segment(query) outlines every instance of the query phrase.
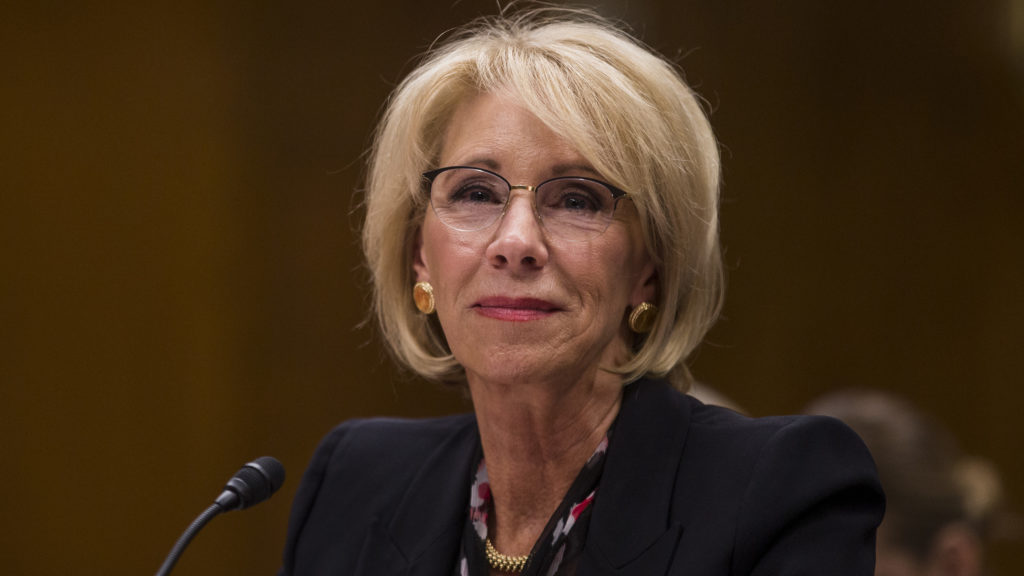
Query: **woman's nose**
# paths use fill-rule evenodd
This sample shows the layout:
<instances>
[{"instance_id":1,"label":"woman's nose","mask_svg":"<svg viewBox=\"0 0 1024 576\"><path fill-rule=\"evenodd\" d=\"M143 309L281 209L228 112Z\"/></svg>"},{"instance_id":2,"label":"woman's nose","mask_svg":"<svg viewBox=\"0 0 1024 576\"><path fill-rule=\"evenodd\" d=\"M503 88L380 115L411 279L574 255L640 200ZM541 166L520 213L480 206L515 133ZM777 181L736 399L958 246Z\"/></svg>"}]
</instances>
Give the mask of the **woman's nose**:
<instances>
[{"instance_id":1,"label":"woman's nose","mask_svg":"<svg viewBox=\"0 0 1024 576\"><path fill-rule=\"evenodd\" d=\"M487 257L491 264L497 267L509 267L527 269L536 269L545 266L548 258L548 247L544 233L533 206L533 192L526 190L514 190L506 210L495 231L487 250Z\"/></svg>"}]
</instances>

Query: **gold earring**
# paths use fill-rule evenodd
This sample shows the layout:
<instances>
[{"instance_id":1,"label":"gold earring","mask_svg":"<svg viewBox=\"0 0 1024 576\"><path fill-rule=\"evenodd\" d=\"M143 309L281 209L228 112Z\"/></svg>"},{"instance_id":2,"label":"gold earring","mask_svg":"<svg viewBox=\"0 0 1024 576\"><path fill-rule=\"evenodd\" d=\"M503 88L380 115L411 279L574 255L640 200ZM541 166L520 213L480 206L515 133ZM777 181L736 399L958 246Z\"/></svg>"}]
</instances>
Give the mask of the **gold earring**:
<instances>
[{"instance_id":1,"label":"gold earring","mask_svg":"<svg viewBox=\"0 0 1024 576\"><path fill-rule=\"evenodd\" d=\"M647 302L643 302L634 308L629 317L628 323L631 330L636 333L640 334L644 334L648 333L652 330L658 314L658 308L654 305Z\"/></svg>"},{"instance_id":2,"label":"gold earring","mask_svg":"<svg viewBox=\"0 0 1024 576\"><path fill-rule=\"evenodd\" d=\"M413 292L413 296L417 309L424 314L428 315L433 313L435 309L435 302L432 285L427 282L418 282L414 285Z\"/></svg>"}]
</instances>

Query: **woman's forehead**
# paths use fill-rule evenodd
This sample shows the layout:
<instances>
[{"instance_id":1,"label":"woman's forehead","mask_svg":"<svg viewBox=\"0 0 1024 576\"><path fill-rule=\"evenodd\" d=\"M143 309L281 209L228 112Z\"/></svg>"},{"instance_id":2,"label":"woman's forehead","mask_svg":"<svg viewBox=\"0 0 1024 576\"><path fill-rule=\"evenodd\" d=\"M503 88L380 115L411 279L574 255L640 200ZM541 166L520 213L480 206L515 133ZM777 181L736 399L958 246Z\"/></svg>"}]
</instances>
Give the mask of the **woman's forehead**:
<instances>
[{"instance_id":1,"label":"woman's forehead","mask_svg":"<svg viewBox=\"0 0 1024 576\"><path fill-rule=\"evenodd\" d=\"M499 172L521 164L541 166L548 172L597 174L592 165L568 139L558 133L514 98L492 93L484 93L467 98L458 105L450 118L441 143L440 158L441 165L468 165L486 168Z\"/></svg>"}]
</instances>

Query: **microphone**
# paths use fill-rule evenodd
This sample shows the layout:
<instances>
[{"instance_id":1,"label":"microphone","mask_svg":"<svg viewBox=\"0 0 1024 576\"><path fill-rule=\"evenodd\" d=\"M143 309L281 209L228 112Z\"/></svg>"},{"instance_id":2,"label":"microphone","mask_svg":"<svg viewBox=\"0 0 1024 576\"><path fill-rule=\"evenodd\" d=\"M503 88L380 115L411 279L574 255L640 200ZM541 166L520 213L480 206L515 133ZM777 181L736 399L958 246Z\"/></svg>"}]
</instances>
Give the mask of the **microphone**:
<instances>
[{"instance_id":1,"label":"microphone","mask_svg":"<svg viewBox=\"0 0 1024 576\"><path fill-rule=\"evenodd\" d=\"M268 456L264 456L246 464L228 481L223 492L215 501L225 511L240 510L265 501L283 484L285 477L285 471L281 463L275 458Z\"/></svg>"},{"instance_id":2,"label":"microphone","mask_svg":"<svg viewBox=\"0 0 1024 576\"><path fill-rule=\"evenodd\" d=\"M173 568L185 548L199 531L213 518L223 512L245 509L268 499L278 490L285 480L285 471L283 466L276 458L264 456L246 464L227 482L221 494L215 499L214 503L198 516L179 538L156 575L167 576Z\"/></svg>"}]
</instances>

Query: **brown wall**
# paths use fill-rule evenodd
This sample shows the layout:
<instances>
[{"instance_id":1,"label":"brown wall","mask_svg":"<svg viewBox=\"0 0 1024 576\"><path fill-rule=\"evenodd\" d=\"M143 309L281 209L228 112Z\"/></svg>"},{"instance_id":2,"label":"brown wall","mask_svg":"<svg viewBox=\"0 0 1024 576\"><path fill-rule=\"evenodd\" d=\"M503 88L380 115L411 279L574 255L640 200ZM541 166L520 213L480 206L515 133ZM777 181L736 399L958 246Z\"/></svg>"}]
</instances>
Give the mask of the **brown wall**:
<instances>
[{"instance_id":1,"label":"brown wall","mask_svg":"<svg viewBox=\"0 0 1024 576\"><path fill-rule=\"evenodd\" d=\"M1 560L7 572L19 574L134 574L154 572L178 535L243 461L267 453L281 458L291 474L280 496L258 508L218 519L195 541L179 565L178 574L271 573L278 562L290 499L318 438L341 419L369 415L431 415L467 409L459 397L395 375L370 330L357 328L367 302L352 225L362 157L379 107L414 55L444 30L494 6L491 0L450 3L259 3L72 6L45 2L8 3L0 12L3 89L0 93L0 459ZM940 0L923 9L901 1L882 8L802 1L771 8L769 2L608 2L608 12L632 22L651 45L681 60L690 80L709 101L724 150L723 234L731 276L726 316L696 360L695 373L757 414L797 411L822 391L848 386L875 386L903 393L948 423L968 450L993 459L1005 476L1015 510L1023 510L1024 465L1018 455L1024 313L1024 233L1019 223L1024 205L1024 60L1007 3ZM1024 570L1019 544L996 549L996 564L1005 575Z\"/></svg>"}]
</instances>

